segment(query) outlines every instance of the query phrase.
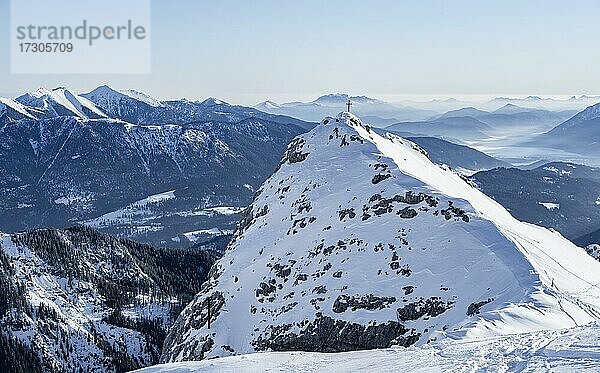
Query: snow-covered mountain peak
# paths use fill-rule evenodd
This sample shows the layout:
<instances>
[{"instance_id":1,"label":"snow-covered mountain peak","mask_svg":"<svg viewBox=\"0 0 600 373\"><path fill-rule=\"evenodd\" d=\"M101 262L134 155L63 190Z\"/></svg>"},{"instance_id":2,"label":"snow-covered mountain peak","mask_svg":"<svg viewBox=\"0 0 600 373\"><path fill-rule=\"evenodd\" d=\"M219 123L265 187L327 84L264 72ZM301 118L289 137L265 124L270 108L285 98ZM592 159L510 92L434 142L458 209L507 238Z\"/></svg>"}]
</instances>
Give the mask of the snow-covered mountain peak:
<instances>
[{"instance_id":1,"label":"snow-covered mountain peak","mask_svg":"<svg viewBox=\"0 0 600 373\"><path fill-rule=\"evenodd\" d=\"M338 105L345 104L345 103L349 98L349 94L336 93L334 94L327 94L319 97L313 102L315 103L325 105Z\"/></svg>"},{"instance_id":2,"label":"snow-covered mountain peak","mask_svg":"<svg viewBox=\"0 0 600 373\"><path fill-rule=\"evenodd\" d=\"M37 105L44 104L43 100L40 100L42 97L51 95L51 91L43 87L40 87L34 91L26 93L16 98L15 100L20 103L32 107L37 107Z\"/></svg>"},{"instance_id":3,"label":"snow-covered mountain peak","mask_svg":"<svg viewBox=\"0 0 600 373\"><path fill-rule=\"evenodd\" d=\"M276 109L281 107L282 106L273 101L268 100L259 104L259 106L261 105L267 108L272 109Z\"/></svg>"},{"instance_id":4,"label":"snow-covered mountain peak","mask_svg":"<svg viewBox=\"0 0 600 373\"><path fill-rule=\"evenodd\" d=\"M363 126L362 121L355 115L350 112L345 111L338 113L336 117L327 117L322 120L320 124L327 125L338 125L345 124L351 126Z\"/></svg>"},{"instance_id":5,"label":"snow-covered mountain peak","mask_svg":"<svg viewBox=\"0 0 600 373\"><path fill-rule=\"evenodd\" d=\"M51 95L52 94L52 90L48 90L48 89L44 87L40 87L34 91L29 93L31 96L35 97L40 98L47 95Z\"/></svg>"},{"instance_id":6,"label":"snow-covered mountain peak","mask_svg":"<svg viewBox=\"0 0 600 373\"><path fill-rule=\"evenodd\" d=\"M352 113L345 112L323 120L317 128L292 140L276 173L262 185L222 259L213 267L212 276L193 302L183 311L166 340L163 361L188 360L265 350L342 351L419 344L448 336L494 335L570 326L597 320L600 314L600 264L560 235L546 229L517 221L502 207L448 169L433 164L422 149L410 141L391 134L379 135Z\"/></svg>"},{"instance_id":7,"label":"snow-covered mountain peak","mask_svg":"<svg viewBox=\"0 0 600 373\"><path fill-rule=\"evenodd\" d=\"M370 104L381 103L381 101L362 95L363 96L351 96L347 94L337 93L332 94L328 94L321 96L314 101L313 102L320 105L329 106L333 106L337 107L340 106L344 106L349 99L355 103L362 104Z\"/></svg>"},{"instance_id":8,"label":"snow-covered mountain peak","mask_svg":"<svg viewBox=\"0 0 600 373\"><path fill-rule=\"evenodd\" d=\"M211 97L209 97L200 103L200 105L205 106L228 105L230 105L229 104L217 98Z\"/></svg>"},{"instance_id":9,"label":"snow-covered mountain peak","mask_svg":"<svg viewBox=\"0 0 600 373\"><path fill-rule=\"evenodd\" d=\"M129 90L123 90L119 92L123 94L139 101L141 101L151 106L156 107L163 107L164 105L162 102L142 92L135 90L131 89Z\"/></svg>"},{"instance_id":10,"label":"snow-covered mountain peak","mask_svg":"<svg viewBox=\"0 0 600 373\"><path fill-rule=\"evenodd\" d=\"M19 118L23 117L27 119L35 119L35 117L28 111L26 106L17 101L13 99L9 98L0 97L0 112L9 109L14 110Z\"/></svg>"},{"instance_id":11,"label":"snow-covered mountain peak","mask_svg":"<svg viewBox=\"0 0 600 373\"><path fill-rule=\"evenodd\" d=\"M59 87L49 90L43 87L41 87L36 90L25 94L18 97L15 101L22 105L22 109L29 113L30 118L34 117L37 119L64 116L72 116L85 119L90 118L106 118L107 116L89 100L72 92L65 87Z\"/></svg>"},{"instance_id":12,"label":"snow-covered mountain peak","mask_svg":"<svg viewBox=\"0 0 600 373\"><path fill-rule=\"evenodd\" d=\"M145 93L133 89L127 90L116 90L106 85L102 85L90 92L82 95L94 102L101 104L108 105L123 100L134 100L148 105L154 107L163 107L164 105L160 100L156 99Z\"/></svg>"},{"instance_id":13,"label":"snow-covered mountain peak","mask_svg":"<svg viewBox=\"0 0 600 373\"><path fill-rule=\"evenodd\" d=\"M99 86L90 92L88 94L107 95L118 95L119 93L118 91L105 84L100 86Z\"/></svg>"}]
</instances>

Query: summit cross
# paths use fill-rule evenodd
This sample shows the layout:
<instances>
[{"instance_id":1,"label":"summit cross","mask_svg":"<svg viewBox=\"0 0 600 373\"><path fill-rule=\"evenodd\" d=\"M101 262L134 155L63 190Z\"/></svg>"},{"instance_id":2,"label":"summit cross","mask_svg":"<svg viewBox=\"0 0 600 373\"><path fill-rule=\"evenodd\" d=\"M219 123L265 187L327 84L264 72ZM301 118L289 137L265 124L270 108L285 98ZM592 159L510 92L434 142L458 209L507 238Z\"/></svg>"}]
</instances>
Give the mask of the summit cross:
<instances>
[{"instance_id":1,"label":"summit cross","mask_svg":"<svg viewBox=\"0 0 600 373\"><path fill-rule=\"evenodd\" d=\"M351 112L351 109L352 103L350 99L349 98L346 104L347 106L347 112Z\"/></svg>"}]
</instances>

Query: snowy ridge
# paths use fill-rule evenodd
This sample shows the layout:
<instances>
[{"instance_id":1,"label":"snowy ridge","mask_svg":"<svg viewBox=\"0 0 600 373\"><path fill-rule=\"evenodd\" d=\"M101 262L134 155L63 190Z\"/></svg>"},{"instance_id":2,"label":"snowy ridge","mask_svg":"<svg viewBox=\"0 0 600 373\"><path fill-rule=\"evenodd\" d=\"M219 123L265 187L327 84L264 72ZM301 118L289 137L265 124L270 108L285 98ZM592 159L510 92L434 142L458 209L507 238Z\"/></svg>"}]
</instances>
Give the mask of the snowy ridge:
<instances>
[{"instance_id":1,"label":"snowy ridge","mask_svg":"<svg viewBox=\"0 0 600 373\"><path fill-rule=\"evenodd\" d=\"M36 119L27 111L27 107L18 102L14 100L13 99L0 97L0 104L2 104L9 108L13 109L13 110L27 118L32 119Z\"/></svg>"},{"instance_id":2,"label":"snowy ridge","mask_svg":"<svg viewBox=\"0 0 600 373\"><path fill-rule=\"evenodd\" d=\"M90 101L83 97L75 95L65 88L61 87L53 90L50 93L50 97L60 104L66 107L73 112L79 116L83 118L87 118L90 116L84 112L84 108L90 111L95 115L102 118L102 117L106 118L107 116Z\"/></svg>"},{"instance_id":3,"label":"snowy ridge","mask_svg":"<svg viewBox=\"0 0 600 373\"><path fill-rule=\"evenodd\" d=\"M312 131L293 140L277 172L263 184L223 258L213 268L213 274L194 301L182 313L166 340L162 360L168 362L271 350L344 351L426 343L446 337L458 338L492 336L570 327L598 320L600 313L600 264L557 233L515 220L505 209L449 170L434 165L416 144L394 135L380 136L350 113L341 113L337 118L328 117Z\"/></svg>"},{"instance_id":4,"label":"snowy ridge","mask_svg":"<svg viewBox=\"0 0 600 373\"><path fill-rule=\"evenodd\" d=\"M107 115L98 108L90 101L84 97L75 94L63 87L59 87L51 90L42 87L33 92L25 94L15 100L22 105L22 109L28 112L34 109L38 115L33 115L36 119L40 119L44 117L69 116L75 116L83 119L94 118L107 118ZM32 115L27 116L32 119Z\"/></svg>"},{"instance_id":5,"label":"snowy ridge","mask_svg":"<svg viewBox=\"0 0 600 373\"><path fill-rule=\"evenodd\" d=\"M164 105L162 102L142 92L141 92L134 90L121 90L119 92L134 99L145 103L151 106L156 107L163 107Z\"/></svg>"},{"instance_id":6,"label":"snowy ridge","mask_svg":"<svg viewBox=\"0 0 600 373\"><path fill-rule=\"evenodd\" d=\"M153 98L141 92L133 90L127 90L117 91L105 85L103 85L88 93L82 94L82 96L91 101L103 109L113 117L121 115L128 109L124 104L132 105L141 104L144 106L151 108L158 108L163 107L159 100Z\"/></svg>"},{"instance_id":7,"label":"snowy ridge","mask_svg":"<svg viewBox=\"0 0 600 373\"><path fill-rule=\"evenodd\" d=\"M163 246L184 246L170 239L183 233L216 227L224 231L232 230L240 217L234 214L213 214L213 218L188 215L182 213L220 206L246 207L251 201L254 189L271 174L288 142L305 129L294 124L300 121L261 113L266 119L252 117L258 110L221 104L212 108L194 104L190 108L179 102L171 102L168 108L155 108L126 96L127 102L117 102L116 110L127 115L108 118L82 118L53 101L43 100L36 102L47 109L26 108L43 119L27 120L9 108L0 114L1 148L5 149L0 161L4 195L0 207L4 211L15 211L17 216L9 213L0 215L0 229L11 232L34 226L66 226L79 222L91 221L91 225L111 233ZM168 190L178 190L179 197L137 206L136 202ZM35 214L45 200L53 202L46 214ZM82 103L81 112L92 114ZM14 168L17 158L25 162ZM230 114L218 114L226 110Z\"/></svg>"},{"instance_id":8,"label":"snowy ridge","mask_svg":"<svg viewBox=\"0 0 600 373\"><path fill-rule=\"evenodd\" d=\"M582 249L577 247L557 233L551 233L548 229L521 222L512 217L509 212L493 200L465 182L459 175L431 164L427 157L413 149L413 144L397 136L389 134L385 138L374 133L368 133L364 127L354 125L358 132L372 141L382 153L390 156L399 167L403 173L416 178L448 196L462 199L469 202L482 216L493 222L502 230L505 235L524 247L519 247L531 262L552 266L552 272L547 268L539 267L540 278L546 285L550 285L552 274L565 289L584 288L590 285L600 284L600 275L589 274L598 269L595 262L588 257ZM600 289L594 286L596 296L600 295ZM526 240L531 234L535 240ZM575 268L584 264L586 268ZM540 249L540 245L545 246L545 250ZM531 248L533 252L528 252L526 248Z\"/></svg>"},{"instance_id":9,"label":"snowy ridge","mask_svg":"<svg viewBox=\"0 0 600 373\"><path fill-rule=\"evenodd\" d=\"M578 113L557 128L563 130L567 128L571 127L579 123L590 120L600 117L600 103L597 103L586 108L582 111Z\"/></svg>"},{"instance_id":10,"label":"snowy ridge","mask_svg":"<svg viewBox=\"0 0 600 373\"><path fill-rule=\"evenodd\" d=\"M543 292L557 290L557 302L567 299L574 299L575 303L585 302L588 304L576 306L574 311L579 317L573 317L576 324L586 323L600 316L600 276L598 272L598 263L590 258L584 250L576 246L556 232L551 233L548 229L518 221L499 204L473 187L466 184L459 176L441 168L433 167L424 155L413 151L407 141L393 135L388 135L387 139L375 134L371 137L363 126L355 125L359 133L374 142L382 153L390 156L405 174L412 176L450 197L459 198L469 202L481 216L494 223L504 235L511 240L532 266L544 286ZM513 319L509 328L515 327ZM568 327L568 322L559 327ZM571 318L568 311L562 310ZM533 320L525 320L528 324ZM551 324L542 327L552 327Z\"/></svg>"}]
</instances>

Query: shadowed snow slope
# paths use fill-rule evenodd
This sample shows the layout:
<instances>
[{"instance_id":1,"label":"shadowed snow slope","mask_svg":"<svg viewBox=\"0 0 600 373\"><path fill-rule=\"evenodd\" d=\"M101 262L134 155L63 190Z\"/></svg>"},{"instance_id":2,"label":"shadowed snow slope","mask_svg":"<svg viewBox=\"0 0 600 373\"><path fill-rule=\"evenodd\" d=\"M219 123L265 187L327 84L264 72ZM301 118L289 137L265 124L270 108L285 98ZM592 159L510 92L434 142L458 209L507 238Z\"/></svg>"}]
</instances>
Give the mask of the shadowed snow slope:
<instances>
[{"instance_id":1,"label":"shadowed snow slope","mask_svg":"<svg viewBox=\"0 0 600 373\"><path fill-rule=\"evenodd\" d=\"M416 144L394 135L380 136L350 113L342 113L336 118L327 118L312 131L292 140L277 172L262 185L222 259L213 267L211 276L193 302L180 315L165 342L162 361L169 362L248 353L265 350L333 352L416 345L445 338L485 337L571 327L598 320L600 301L600 264L554 231L517 221L503 208L451 171L433 164Z\"/></svg>"},{"instance_id":2,"label":"shadowed snow slope","mask_svg":"<svg viewBox=\"0 0 600 373\"><path fill-rule=\"evenodd\" d=\"M228 357L200 362L182 362L159 365L136 371L140 373L245 372L423 372L492 371L496 372L515 371L540 372L596 372L600 370L600 352L598 348L600 329L596 323L594 325L562 330L541 331L482 339L435 342L421 347L402 348L398 347L387 349L338 353L334 354L307 352L270 352Z\"/></svg>"}]
</instances>

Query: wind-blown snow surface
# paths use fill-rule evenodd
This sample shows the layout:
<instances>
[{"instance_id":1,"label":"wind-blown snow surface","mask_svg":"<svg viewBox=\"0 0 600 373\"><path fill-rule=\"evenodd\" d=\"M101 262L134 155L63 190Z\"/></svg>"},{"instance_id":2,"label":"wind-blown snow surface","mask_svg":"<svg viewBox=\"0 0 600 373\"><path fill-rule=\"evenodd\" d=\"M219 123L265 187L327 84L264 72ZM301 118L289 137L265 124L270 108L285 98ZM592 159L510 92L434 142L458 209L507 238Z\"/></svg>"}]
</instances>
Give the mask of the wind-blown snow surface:
<instances>
[{"instance_id":1,"label":"wind-blown snow surface","mask_svg":"<svg viewBox=\"0 0 600 373\"><path fill-rule=\"evenodd\" d=\"M338 353L334 354L307 352L273 352L227 357L199 362L182 362L159 365L139 370L138 373L247 372L439 372L477 372L490 371L497 372L516 371L539 372L595 372L600 371L600 327L596 324L577 328L535 332L498 337L466 340L446 340L415 348L398 347L386 349Z\"/></svg>"},{"instance_id":2,"label":"wind-blown snow surface","mask_svg":"<svg viewBox=\"0 0 600 373\"><path fill-rule=\"evenodd\" d=\"M459 338L485 337L571 327L600 319L600 264L556 232L515 220L506 210L451 171L434 165L417 145L394 135L379 136L348 112L334 118L326 118L316 129L293 140L277 172L263 184L223 258L213 267L212 275L194 301L183 311L166 339L162 360L166 362L198 359L267 350L343 351L416 344L420 345L448 336Z\"/></svg>"}]
</instances>

